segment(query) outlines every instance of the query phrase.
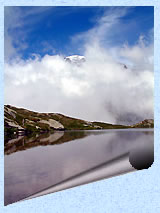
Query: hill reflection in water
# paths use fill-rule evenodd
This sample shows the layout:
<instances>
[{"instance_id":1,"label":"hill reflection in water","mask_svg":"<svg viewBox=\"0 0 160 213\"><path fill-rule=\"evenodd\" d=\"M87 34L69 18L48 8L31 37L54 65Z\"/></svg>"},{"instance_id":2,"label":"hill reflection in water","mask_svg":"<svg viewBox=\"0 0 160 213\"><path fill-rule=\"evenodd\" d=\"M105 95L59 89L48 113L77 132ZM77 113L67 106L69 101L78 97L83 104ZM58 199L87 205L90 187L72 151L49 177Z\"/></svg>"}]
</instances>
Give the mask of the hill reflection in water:
<instances>
[{"instance_id":1,"label":"hill reflection in water","mask_svg":"<svg viewBox=\"0 0 160 213\"><path fill-rule=\"evenodd\" d=\"M5 141L5 178L4 182L5 188L5 205L18 201L44 189L81 173L87 171L104 163L110 161L131 151L132 149L140 144L144 147L149 143L153 148L153 136L154 134L152 130L115 130L67 131L58 131L53 134L48 134L24 136L19 136L18 138Z\"/></svg>"}]
</instances>

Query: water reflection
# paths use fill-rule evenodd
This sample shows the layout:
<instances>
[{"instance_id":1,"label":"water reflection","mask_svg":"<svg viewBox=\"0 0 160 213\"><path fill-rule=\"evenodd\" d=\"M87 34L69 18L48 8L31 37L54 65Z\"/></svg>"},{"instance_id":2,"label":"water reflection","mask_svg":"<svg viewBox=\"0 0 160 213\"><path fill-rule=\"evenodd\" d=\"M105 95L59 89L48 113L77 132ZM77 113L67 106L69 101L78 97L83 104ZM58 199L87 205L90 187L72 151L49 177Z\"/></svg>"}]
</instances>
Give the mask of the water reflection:
<instances>
[{"instance_id":1,"label":"water reflection","mask_svg":"<svg viewBox=\"0 0 160 213\"><path fill-rule=\"evenodd\" d=\"M42 146L51 145L60 144L81 138L82 138L88 135L83 131L69 131L64 133L63 131L57 131L52 134L48 133L37 135L39 134L33 135L18 136L18 137L13 139L9 139L6 141L5 142L5 148L4 150L5 154L11 154L11 153L24 150L38 146Z\"/></svg>"},{"instance_id":2,"label":"water reflection","mask_svg":"<svg viewBox=\"0 0 160 213\"><path fill-rule=\"evenodd\" d=\"M90 169L103 163L111 160L128 152L136 146L140 144L145 145L146 143L153 144L153 131L145 130L101 130L95 131L69 131L64 132L60 131L53 134L46 134L30 136L31 137L21 136L16 139L12 139L5 142L5 205L15 202L57 183L82 172Z\"/></svg>"}]
</instances>

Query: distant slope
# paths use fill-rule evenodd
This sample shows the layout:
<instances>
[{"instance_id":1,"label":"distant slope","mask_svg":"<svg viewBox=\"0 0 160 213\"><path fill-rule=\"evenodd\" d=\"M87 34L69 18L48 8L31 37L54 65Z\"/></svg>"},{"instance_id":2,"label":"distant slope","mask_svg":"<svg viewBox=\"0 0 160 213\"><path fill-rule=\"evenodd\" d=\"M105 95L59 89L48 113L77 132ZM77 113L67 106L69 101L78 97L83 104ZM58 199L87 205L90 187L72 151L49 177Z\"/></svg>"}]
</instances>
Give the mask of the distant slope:
<instances>
[{"instance_id":1,"label":"distant slope","mask_svg":"<svg viewBox=\"0 0 160 213\"><path fill-rule=\"evenodd\" d=\"M145 119L145 120L133 125L130 126L133 128L154 128L154 120L152 119Z\"/></svg>"},{"instance_id":2,"label":"distant slope","mask_svg":"<svg viewBox=\"0 0 160 213\"><path fill-rule=\"evenodd\" d=\"M145 121L145 126L144 123L138 125L138 124L132 126L116 125L100 122L90 122L70 117L57 113L41 113L35 112L21 108L17 108L9 105L5 105L4 108L4 124L5 134L14 134L22 132L28 132L26 133L35 132L46 132L56 130L85 130L106 129L112 129L131 128L147 127L146 120ZM154 125L150 125L151 128Z\"/></svg>"},{"instance_id":3,"label":"distant slope","mask_svg":"<svg viewBox=\"0 0 160 213\"><path fill-rule=\"evenodd\" d=\"M119 129L126 128L130 128L130 126L119 125L115 124L117 125L113 124L106 123L100 122L93 122L94 125L99 126L103 129Z\"/></svg>"}]
</instances>

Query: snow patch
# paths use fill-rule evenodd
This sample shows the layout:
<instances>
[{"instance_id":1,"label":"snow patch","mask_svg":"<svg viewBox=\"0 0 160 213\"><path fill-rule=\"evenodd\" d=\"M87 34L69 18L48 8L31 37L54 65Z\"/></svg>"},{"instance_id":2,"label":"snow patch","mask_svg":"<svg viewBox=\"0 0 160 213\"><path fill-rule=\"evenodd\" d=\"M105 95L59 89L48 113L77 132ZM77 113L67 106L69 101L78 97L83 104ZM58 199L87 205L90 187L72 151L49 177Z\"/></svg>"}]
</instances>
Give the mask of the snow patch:
<instances>
[{"instance_id":1,"label":"snow patch","mask_svg":"<svg viewBox=\"0 0 160 213\"><path fill-rule=\"evenodd\" d=\"M67 56L65 59L65 61L69 62L73 64L80 65L87 60L85 58L84 56L77 55L73 55L71 56Z\"/></svg>"}]
</instances>

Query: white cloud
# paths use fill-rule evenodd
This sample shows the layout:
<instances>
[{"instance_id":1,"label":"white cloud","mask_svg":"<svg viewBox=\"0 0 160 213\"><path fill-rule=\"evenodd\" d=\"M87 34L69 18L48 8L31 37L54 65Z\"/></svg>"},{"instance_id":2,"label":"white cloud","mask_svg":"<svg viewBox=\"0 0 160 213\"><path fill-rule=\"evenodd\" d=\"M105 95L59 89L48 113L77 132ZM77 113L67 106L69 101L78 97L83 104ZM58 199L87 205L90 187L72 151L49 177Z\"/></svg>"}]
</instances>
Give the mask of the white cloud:
<instances>
[{"instance_id":1,"label":"white cloud","mask_svg":"<svg viewBox=\"0 0 160 213\"><path fill-rule=\"evenodd\" d=\"M122 46L104 48L102 44L105 36L111 36L112 31L117 25L120 25L119 17L123 16L127 10L122 10L113 14L106 15L99 19L96 26L92 30L76 36L72 39L77 42L81 39L84 41L84 54L86 58L86 63L79 67L65 62L63 56L57 55L51 56L46 54L42 59L38 55L26 61L22 60L16 60L9 64L5 63L5 103L37 111L46 112L57 112L91 121L95 120L116 123L134 123L146 118L153 118L153 89L154 85L153 72L153 41L149 44L145 43L145 38L141 37L137 43L133 46L126 45ZM127 62L128 69L126 69L120 64L114 58Z\"/></svg>"},{"instance_id":2,"label":"white cloud","mask_svg":"<svg viewBox=\"0 0 160 213\"><path fill-rule=\"evenodd\" d=\"M121 56L126 58L133 64L135 68L137 67L138 69L147 70L145 69L153 70L153 58L154 50L153 43L152 41L149 45L145 44L145 40L144 37L140 36L139 40L137 44L131 47L127 46L129 45L124 45L124 47L120 50L120 54Z\"/></svg>"},{"instance_id":3,"label":"white cloud","mask_svg":"<svg viewBox=\"0 0 160 213\"><path fill-rule=\"evenodd\" d=\"M28 46L27 45L24 41L25 34L22 32L20 36L16 31L16 36L14 35L13 37L13 30L22 26L23 24L23 23L22 19L23 15L18 7L13 7L5 6L4 9L4 57L5 61L8 61L12 59L13 58L20 58L19 49L24 49ZM19 47L15 48L15 43L18 44Z\"/></svg>"},{"instance_id":4,"label":"white cloud","mask_svg":"<svg viewBox=\"0 0 160 213\"><path fill-rule=\"evenodd\" d=\"M120 18L126 15L134 7L116 7L118 8L110 7L111 8L108 7L107 11L95 20L94 21L96 22L95 26L87 31L77 34L71 37L72 42L74 45L83 44L84 44L84 46L79 48L83 51L85 51L86 45L86 44L91 45L97 43L98 45L107 46L107 47L112 45L113 46L114 41L113 37L118 34L122 31L124 30L124 26L123 26L121 21ZM125 28L127 28L126 25Z\"/></svg>"},{"instance_id":5,"label":"white cloud","mask_svg":"<svg viewBox=\"0 0 160 213\"><path fill-rule=\"evenodd\" d=\"M21 9L24 7L19 7L13 6L15 7L9 6L5 6L4 9L4 45L5 43L4 51L5 61L10 61L16 58L18 59L22 56L21 55L20 51L25 49L29 46L28 45L26 41L27 33L33 29L34 28L34 24L36 24L41 21L42 18L52 12L54 7L28 7L28 10ZM47 51L45 50L51 51L51 46L54 53L53 46L45 41L40 44L42 47L43 51ZM22 28L23 26L23 30L16 30ZM30 27L25 27L28 25ZM31 17L34 15L34 18Z\"/></svg>"},{"instance_id":6,"label":"white cloud","mask_svg":"<svg viewBox=\"0 0 160 213\"><path fill-rule=\"evenodd\" d=\"M69 115L78 117L89 120L99 120L109 122L134 122L135 120L153 117L153 70L148 68L137 71L130 69L124 69L122 65L118 64L106 50L96 45L92 47L88 45L86 49L86 63L79 67L66 63L61 55L51 56L47 55L41 59L31 59L27 61L19 61L19 63L7 64L5 66L5 76L6 80L5 95L5 102L14 105L40 111L60 112ZM138 47L127 48L127 52L118 48L119 53L124 52L127 59L133 61L136 67L136 61L141 68L145 67L143 59L150 55L146 54L146 48ZM141 53L141 65L139 59L140 58L131 57L135 55Z\"/></svg>"}]
</instances>

